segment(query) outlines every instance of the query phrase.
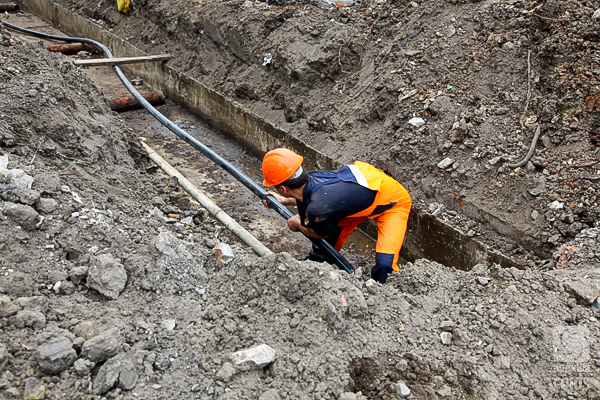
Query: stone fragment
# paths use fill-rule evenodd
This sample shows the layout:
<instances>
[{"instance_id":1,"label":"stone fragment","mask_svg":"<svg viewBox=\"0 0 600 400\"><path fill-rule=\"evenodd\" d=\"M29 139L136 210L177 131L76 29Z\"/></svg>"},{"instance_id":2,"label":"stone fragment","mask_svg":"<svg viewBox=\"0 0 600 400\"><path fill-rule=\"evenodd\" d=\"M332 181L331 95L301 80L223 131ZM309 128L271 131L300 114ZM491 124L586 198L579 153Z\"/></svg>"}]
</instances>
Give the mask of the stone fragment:
<instances>
[{"instance_id":1,"label":"stone fragment","mask_svg":"<svg viewBox=\"0 0 600 400\"><path fill-rule=\"evenodd\" d=\"M428 110L434 115L445 114L451 107L451 103L452 101L450 97L446 96L439 96L428 106Z\"/></svg>"},{"instance_id":2,"label":"stone fragment","mask_svg":"<svg viewBox=\"0 0 600 400\"><path fill-rule=\"evenodd\" d=\"M454 143L462 141L467 134L469 130L467 123L463 120L459 121L456 121L448 133L448 139Z\"/></svg>"},{"instance_id":3,"label":"stone fragment","mask_svg":"<svg viewBox=\"0 0 600 400\"><path fill-rule=\"evenodd\" d=\"M174 320L163 320L161 323L161 324L166 330L170 332L173 331L176 326L176 321Z\"/></svg>"},{"instance_id":4,"label":"stone fragment","mask_svg":"<svg viewBox=\"0 0 600 400\"><path fill-rule=\"evenodd\" d=\"M425 121L422 118L418 117L414 117L409 120L409 124L410 124L415 127L418 128L424 125L425 125Z\"/></svg>"},{"instance_id":5,"label":"stone fragment","mask_svg":"<svg viewBox=\"0 0 600 400\"><path fill-rule=\"evenodd\" d=\"M44 385L39 381L35 378L32 377L25 380L25 385L23 395L23 400L35 400L44 399L46 390Z\"/></svg>"},{"instance_id":6,"label":"stone fragment","mask_svg":"<svg viewBox=\"0 0 600 400\"><path fill-rule=\"evenodd\" d=\"M365 286L368 292L372 294L377 294L379 291L379 286L380 286L375 280L371 279L369 279L366 283L365 281Z\"/></svg>"},{"instance_id":7,"label":"stone fragment","mask_svg":"<svg viewBox=\"0 0 600 400\"><path fill-rule=\"evenodd\" d=\"M34 179L30 176L26 174L23 170L19 169L8 169L8 156L7 154L3 156L0 156L0 175L6 178L9 182L12 187L17 188L26 188L31 189Z\"/></svg>"},{"instance_id":8,"label":"stone fragment","mask_svg":"<svg viewBox=\"0 0 600 400\"><path fill-rule=\"evenodd\" d=\"M119 377L122 370L122 362L117 359L113 358L106 361L99 370L94 380L92 388L94 394L101 395L105 394L116 386L119 380Z\"/></svg>"},{"instance_id":9,"label":"stone fragment","mask_svg":"<svg viewBox=\"0 0 600 400\"><path fill-rule=\"evenodd\" d=\"M104 332L99 335L88 340L82 346L81 356L95 362L100 362L110 358L117 354L122 342L117 327Z\"/></svg>"},{"instance_id":10,"label":"stone fragment","mask_svg":"<svg viewBox=\"0 0 600 400\"><path fill-rule=\"evenodd\" d=\"M410 396L411 392L410 390L403 381L398 381L395 386L396 392L399 396L403 397L407 397Z\"/></svg>"},{"instance_id":11,"label":"stone fragment","mask_svg":"<svg viewBox=\"0 0 600 400\"><path fill-rule=\"evenodd\" d=\"M86 282L88 286L96 290L105 296L111 299L117 299L121 291L124 290L127 279L127 274L125 268L118 260L109 254L105 254L98 256L92 256L90 262L90 268L89 268Z\"/></svg>"},{"instance_id":12,"label":"stone fragment","mask_svg":"<svg viewBox=\"0 0 600 400\"><path fill-rule=\"evenodd\" d=\"M437 390L437 392L440 396L445 397L451 397L452 395L452 391L450 387L446 385L444 385L441 389Z\"/></svg>"},{"instance_id":13,"label":"stone fragment","mask_svg":"<svg viewBox=\"0 0 600 400\"><path fill-rule=\"evenodd\" d=\"M84 321L73 328L73 333L78 337L82 338L86 340L91 339L99 335L99 331L98 324L94 321Z\"/></svg>"},{"instance_id":14,"label":"stone fragment","mask_svg":"<svg viewBox=\"0 0 600 400\"><path fill-rule=\"evenodd\" d=\"M564 283L564 287L567 292L577 300L580 304L589 305L593 303L600 295L600 283L594 280L590 279L585 279L587 280L569 281Z\"/></svg>"},{"instance_id":15,"label":"stone fragment","mask_svg":"<svg viewBox=\"0 0 600 400\"><path fill-rule=\"evenodd\" d=\"M59 288L57 293L67 295L73 294L75 291L75 285L70 281L65 281L63 282L62 282Z\"/></svg>"},{"instance_id":16,"label":"stone fragment","mask_svg":"<svg viewBox=\"0 0 600 400\"><path fill-rule=\"evenodd\" d=\"M440 336L441 338L442 344L446 345L450 345L452 342L452 334L449 332L442 332Z\"/></svg>"},{"instance_id":17,"label":"stone fragment","mask_svg":"<svg viewBox=\"0 0 600 400\"><path fill-rule=\"evenodd\" d=\"M36 351L40 368L44 373L51 374L57 374L70 368L78 357L69 339L63 337L43 344L37 347Z\"/></svg>"},{"instance_id":18,"label":"stone fragment","mask_svg":"<svg viewBox=\"0 0 600 400\"><path fill-rule=\"evenodd\" d=\"M446 169L453 165L455 161L451 158L450 157L446 157L446 158L439 162L437 166L442 169Z\"/></svg>"},{"instance_id":19,"label":"stone fragment","mask_svg":"<svg viewBox=\"0 0 600 400\"><path fill-rule=\"evenodd\" d=\"M65 271L50 271L48 274L48 280L53 284L60 281L64 281L68 278L68 273Z\"/></svg>"},{"instance_id":20,"label":"stone fragment","mask_svg":"<svg viewBox=\"0 0 600 400\"><path fill-rule=\"evenodd\" d=\"M485 286L489 283L490 279L491 278L483 277L477 277L477 279L478 283L484 286Z\"/></svg>"},{"instance_id":21,"label":"stone fragment","mask_svg":"<svg viewBox=\"0 0 600 400\"><path fill-rule=\"evenodd\" d=\"M86 278L88 274L88 269L90 269L86 266L78 266L80 267L75 267L71 269L69 273L69 277L70 277L72 282L77 285L83 282Z\"/></svg>"},{"instance_id":22,"label":"stone fragment","mask_svg":"<svg viewBox=\"0 0 600 400\"><path fill-rule=\"evenodd\" d=\"M0 371L3 371L8 361L8 354L9 354L5 346L0 346Z\"/></svg>"},{"instance_id":23,"label":"stone fragment","mask_svg":"<svg viewBox=\"0 0 600 400\"><path fill-rule=\"evenodd\" d=\"M76 373L80 376L85 376L89 375L91 370L95 367L96 363L93 362L83 358L79 358L81 359L76 360L74 364L74 368Z\"/></svg>"},{"instance_id":24,"label":"stone fragment","mask_svg":"<svg viewBox=\"0 0 600 400\"><path fill-rule=\"evenodd\" d=\"M593 14L592 15L592 19L595 20L600 19L600 8L596 10L595 10Z\"/></svg>"},{"instance_id":25,"label":"stone fragment","mask_svg":"<svg viewBox=\"0 0 600 400\"><path fill-rule=\"evenodd\" d=\"M35 206L38 212L44 214L50 214L57 210L58 205L57 201L51 198L40 198L36 204Z\"/></svg>"},{"instance_id":26,"label":"stone fragment","mask_svg":"<svg viewBox=\"0 0 600 400\"><path fill-rule=\"evenodd\" d=\"M213 248L217 255L217 266L220 266L224 264L228 264L230 262L234 259L234 255L233 251L229 245L225 243L219 243Z\"/></svg>"},{"instance_id":27,"label":"stone fragment","mask_svg":"<svg viewBox=\"0 0 600 400\"><path fill-rule=\"evenodd\" d=\"M230 381L233 376L235 375L236 371L232 364L229 362L225 362L216 375L217 379L218 379L226 383Z\"/></svg>"},{"instance_id":28,"label":"stone fragment","mask_svg":"<svg viewBox=\"0 0 600 400\"><path fill-rule=\"evenodd\" d=\"M548 205L548 207L552 210L558 210L563 209L564 205L564 203L557 200L556 200Z\"/></svg>"},{"instance_id":29,"label":"stone fragment","mask_svg":"<svg viewBox=\"0 0 600 400\"><path fill-rule=\"evenodd\" d=\"M46 319L45 315L40 312L32 310L20 310L16 315L17 318L21 319L26 327L30 327L36 330L43 329L46 324Z\"/></svg>"},{"instance_id":30,"label":"stone fragment","mask_svg":"<svg viewBox=\"0 0 600 400\"><path fill-rule=\"evenodd\" d=\"M117 387L122 390L126 391L130 391L134 388L136 384L138 379L138 374L134 371L129 369L125 369L121 371L119 377L119 381Z\"/></svg>"},{"instance_id":31,"label":"stone fragment","mask_svg":"<svg viewBox=\"0 0 600 400\"><path fill-rule=\"evenodd\" d=\"M14 189L13 193L18 199L20 203L31 206L35 204L40 198L40 194L38 191L24 187Z\"/></svg>"},{"instance_id":32,"label":"stone fragment","mask_svg":"<svg viewBox=\"0 0 600 400\"><path fill-rule=\"evenodd\" d=\"M172 361L168 355L160 353L158 353L155 360L153 364L154 370L158 370L163 372L168 370L171 366L172 365Z\"/></svg>"},{"instance_id":33,"label":"stone fragment","mask_svg":"<svg viewBox=\"0 0 600 400\"><path fill-rule=\"evenodd\" d=\"M265 343L260 345L246 350L239 351L231 355L232 362L242 370L250 370L261 369L273 362L275 358L276 351Z\"/></svg>"},{"instance_id":34,"label":"stone fragment","mask_svg":"<svg viewBox=\"0 0 600 400\"><path fill-rule=\"evenodd\" d=\"M533 210L531 214L531 219L535 221L539 216L539 214L537 210Z\"/></svg>"},{"instance_id":35,"label":"stone fragment","mask_svg":"<svg viewBox=\"0 0 600 400\"><path fill-rule=\"evenodd\" d=\"M343 393L339 396L338 400L357 400L357 395L354 393L350 392L347 392Z\"/></svg>"},{"instance_id":36,"label":"stone fragment","mask_svg":"<svg viewBox=\"0 0 600 400\"><path fill-rule=\"evenodd\" d=\"M30 231L35 230L36 226L39 221L39 214L31 207L27 205L10 203L11 202L5 202L4 209L3 213L11 219L15 224L20 226L24 229Z\"/></svg>"},{"instance_id":37,"label":"stone fragment","mask_svg":"<svg viewBox=\"0 0 600 400\"><path fill-rule=\"evenodd\" d=\"M12 302L9 297L4 295L0 295L0 318L5 318L15 314L20 310L20 307L19 307Z\"/></svg>"},{"instance_id":38,"label":"stone fragment","mask_svg":"<svg viewBox=\"0 0 600 400\"><path fill-rule=\"evenodd\" d=\"M47 298L43 296L33 296L31 297L20 297L15 300L15 304L16 304L23 309L38 311L45 314L47 310Z\"/></svg>"}]
</instances>

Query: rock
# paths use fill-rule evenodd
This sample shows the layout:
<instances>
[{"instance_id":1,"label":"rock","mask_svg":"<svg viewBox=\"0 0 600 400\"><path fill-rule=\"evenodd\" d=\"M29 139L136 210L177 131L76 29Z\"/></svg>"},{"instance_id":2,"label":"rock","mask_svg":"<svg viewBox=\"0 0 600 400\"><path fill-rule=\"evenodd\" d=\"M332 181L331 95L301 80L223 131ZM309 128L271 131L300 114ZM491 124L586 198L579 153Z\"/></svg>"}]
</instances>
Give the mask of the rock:
<instances>
[{"instance_id":1,"label":"rock","mask_svg":"<svg viewBox=\"0 0 600 400\"><path fill-rule=\"evenodd\" d=\"M121 291L124 290L127 279L127 274L125 268L118 260L109 254L105 254L98 256L92 256L90 262L90 268L89 268L86 282L88 286L96 290L105 296L113 300L117 299Z\"/></svg>"},{"instance_id":2,"label":"rock","mask_svg":"<svg viewBox=\"0 0 600 400\"><path fill-rule=\"evenodd\" d=\"M15 302L17 305L23 309L38 311L45 314L47 310L47 298L43 296L34 296L32 297L21 297L16 299Z\"/></svg>"},{"instance_id":3,"label":"rock","mask_svg":"<svg viewBox=\"0 0 600 400\"><path fill-rule=\"evenodd\" d=\"M45 391L46 391L45 387L41 382L34 378L29 378L25 380L25 384L23 396L23 400L36 400L45 398Z\"/></svg>"},{"instance_id":4,"label":"rock","mask_svg":"<svg viewBox=\"0 0 600 400\"><path fill-rule=\"evenodd\" d=\"M489 164L493 166L499 163L502 159L502 157L501 156L497 156L491 159L490 158Z\"/></svg>"},{"instance_id":5,"label":"rock","mask_svg":"<svg viewBox=\"0 0 600 400\"><path fill-rule=\"evenodd\" d=\"M62 282L59 288L58 293L66 295L69 295L74 293L76 288L74 284L70 281L66 281Z\"/></svg>"},{"instance_id":6,"label":"rock","mask_svg":"<svg viewBox=\"0 0 600 400\"><path fill-rule=\"evenodd\" d=\"M469 128L467 124L463 119L454 123L451 129L448 133L448 138L452 143L460 142L468 134Z\"/></svg>"},{"instance_id":7,"label":"rock","mask_svg":"<svg viewBox=\"0 0 600 400\"><path fill-rule=\"evenodd\" d=\"M98 324L93 321L86 321L79 324L73 329L73 333L78 337L88 340L93 338L99 335L99 331Z\"/></svg>"},{"instance_id":8,"label":"rock","mask_svg":"<svg viewBox=\"0 0 600 400\"><path fill-rule=\"evenodd\" d=\"M24 187L14 189L13 193L18 199L20 203L27 205L32 206L40 199L40 194L38 191Z\"/></svg>"},{"instance_id":9,"label":"rock","mask_svg":"<svg viewBox=\"0 0 600 400\"><path fill-rule=\"evenodd\" d=\"M539 216L539 214L537 210L533 210L531 214L531 219L535 221Z\"/></svg>"},{"instance_id":10,"label":"rock","mask_svg":"<svg viewBox=\"0 0 600 400\"><path fill-rule=\"evenodd\" d=\"M78 266L80 267L75 267L70 270L69 275L73 284L77 285L83 282L86 278L88 274L88 269L90 269L86 266Z\"/></svg>"},{"instance_id":11,"label":"rock","mask_svg":"<svg viewBox=\"0 0 600 400\"><path fill-rule=\"evenodd\" d=\"M105 362L99 370L94 380L92 389L94 394L102 395L106 393L112 389L117 385L123 366L122 361L114 358L111 358Z\"/></svg>"},{"instance_id":12,"label":"rock","mask_svg":"<svg viewBox=\"0 0 600 400\"><path fill-rule=\"evenodd\" d=\"M31 310L22 310L17 313L16 317L22 320L25 327L30 327L36 330L43 329L46 324L46 319L45 315L40 312Z\"/></svg>"},{"instance_id":13,"label":"rock","mask_svg":"<svg viewBox=\"0 0 600 400\"><path fill-rule=\"evenodd\" d=\"M154 369L157 370L164 372L170 368L172 364L172 361L168 355L160 353L158 353L155 360L153 364Z\"/></svg>"},{"instance_id":14,"label":"rock","mask_svg":"<svg viewBox=\"0 0 600 400\"><path fill-rule=\"evenodd\" d=\"M452 105L452 101L450 97L446 96L439 96L428 106L428 110L434 115L442 115L446 113L450 109Z\"/></svg>"},{"instance_id":15,"label":"rock","mask_svg":"<svg viewBox=\"0 0 600 400\"><path fill-rule=\"evenodd\" d=\"M4 279L0 285L8 296L12 298L27 297L31 296L33 292L34 284L31 279L29 275L26 275L20 272L15 272L10 274Z\"/></svg>"},{"instance_id":16,"label":"rock","mask_svg":"<svg viewBox=\"0 0 600 400\"><path fill-rule=\"evenodd\" d=\"M397 394L402 397L406 397L410 396L411 392L410 390L403 381L400 381L396 383L395 388Z\"/></svg>"},{"instance_id":17,"label":"rock","mask_svg":"<svg viewBox=\"0 0 600 400\"><path fill-rule=\"evenodd\" d=\"M57 201L51 198L40 198L36 204L36 208L39 213L46 214L50 214L57 210L58 205Z\"/></svg>"},{"instance_id":18,"label":"rock","mask_svg":"<svg viewBox=\"0 0 600 400\"><path fill-rule=\"evenodd\" d=\"M449 157L446 158L439 162L437 166L442 169L447 169L454 164L454 162L456 161Z\"/></svg>"},{"instance_id":19,"label":"rock","mask_svg":"<svg viewBox=\"0 0 600 400\"><path fill-rule=\"evenodd\" d=\"M379 286L380 286L375 280L371 279L369 279L366 283L365 281L365 286L368 292L372 294L377 294L379 291Z\"/></svg>"},{"instance_id":20,"label":"rock","mask_svg":"<svg viewBox=\"0 0 600 400\"><path fill-rule=\"evenodd\" d=\"M546 185L544 180L539 180L536 186L531 188L527 191L530 195L534 197L538 197L543 194L547 191Z\"/></svg>"},{"instance_id":21,"label":"rock","mask_svg":"<svg viewBox=\"0 0 600 400\"><path fill-rule=\"evenodd\" d=\"M20 310L20 307L19 307L12 302L9 297L4 295L0 295L0 318L5 318L15 314Z\"/></svg>"},{"instance_id":22,"label":"rock","mask_svg":"<svg viewBox=\"0 0 600 400\"><path fill-rule=\"evenodd\" d=\"M11 202L5 202L4 209L3 213L7 216L16 224L20 226L24 229L30 231L35 230L36 226L39 221L39 214L31 207L27 205L10 203Z\"/></svg>"},{"instance_id":23,"label":"rock","mask_svg":"<svg viewBox=\"0 0 600 400\"><path fill-rule=\"evenodd\" d=\"M96 363L93 362L83 358L79 358L81 359L76 360L74 364L74 368L76 373L80 376L85 376L89 375L91 370L95 367Z\"/></svg>"},{"instance_id":24,"label":"rock","mask_svg":"<svg viewBox=\"0 0 600 400\"><path fill-rule=\"evenodd\" d=\"M440 336L441 338L442 343L445 345L450 345L452 342L452 334L449 332L442 332Z\"/></svg>"},{"instance_id":25,"label":"rock","mask_svg":"<svg viewBox=\"0 0 600 400\"><path fill-rule=\"evenodd\" d=\"M565 282L564 285L565 290L572 296L581 304L588 305L594 303L597 298L600 297L600 283L594 280L586 279L587 280L571 281Z\"/></svg>"},{"instance_id":26,"label":"rock","mask_svg":"<svg viewBox=\"0 0 600 400\"><path fill-rule=\"evenodd\" d=\"M176 325L176 321L174 320L163 320L161 323L161 324L166 330L170 332L173 331Z\"/></svg>"},{"instance_id":27,"label":"rock","mask_svg":"<svg viewBox=\"0 0 600 400\"><path fill-rule=\"evenodd\" d=\"M425 125L425 121L422 118L418 117L414 117L409 120L409 124L410 124L415 127L418 128L424 125Z\"/></svg>"},{"instance_id":28,"label":"rock","mask_svg":"<svg viewBox=\"0 0 600 400\"><path fill-rule=\"evenodd\" d=\"M48 280L53 284L60 281L66 281L67 277L68 277L68 273L64 271L50 271L48 274Z\"/></svg>"},{"instance_id":29,"label":"rock","mask_svg":"<svg viewBox=\"0 0 600 400\"><path fill-rule=\"evenodd\" d=\"M596 20L600 19L600 9L597 9L592 15L592 19L595 20Z\"/></svg>"},{"instance_id":30,"label":"rock","mask_svg":"<svg viewBox=\"0 0 600 400\"><path fill-rule=\"evenodd\" d=\"M224 243L218 243L213 249L217 254L217 267L228 263L234 259L234 254L231 248L228 244Z\"/></svg>"},{"instance_id":31,"label":"rock","mask_svg":"<svg viewBox=\"0 0 600 400\"><path fill-rule=\"evenodd\" d=\"M452 391L450 387L446 385L444 385L441 389L437 390L437 392L440 396L445 397L451 397L452 395Z\"/></svg>"},{"instance_id":32,"label":"rock","mask_svg":"<svg viewBox=\"0 0 600 400\"><path fill-rule=\"evenodd\" d=\"M557 200L554 201L547 206L552 210L558 210L563 209L564 203Z\"/></svg>"},{"instance_id":33,"label":"rock","mask_svg":"<svg viewBox=\"0 0 600 400\"><path fill-rule=\"evenodd\" d=\"M346 392L341 394L340 395L338 399L339 400L357 400L357 395L354 393L350 392Z\"/></svg>"},{"instance_id":34,"label":"rock","mask_svg":"<svg viewBox=\"0 0 600 400\"><path fill-rule=\"evenodd\" d=\"M119 377L119 381L117 387L122 390L127 391L132 390L136 384L138 379L138 375L134 370L125 369L121 371Z\"/></svg>"},{"instance_id":35,"label":"rock","mask_svg":"<svg viewBox=\"0 0 600 400\"><path fill-rule=\"evenodd\" d=\"M34 179L30 176L26 174L23 170L19 169L8 169L8 155L0 156L0 175L8 179L10 185L14 188L26 188L31 189Z\"/></svg>"},{"instance_id":36,"label":"rock","mask_svg":"<svg viewBox=\"0 0 600 400\"><path fill-rule=\"evenodd\" d=\"M235 375L236 371L232 364L226 361L217 373L216 378L226 383L230 381L233 376Z\"/></svg>"},{"instance_id":37,"label":"rock","mask_svg":"<svg viewBox=\"0 0 600 400\"><path fill-rule=\"evenodd\" d=\"M275 358L276 352L273 348L265 344L260 345L246 350L239 351L231 355L232 362L242 370L250 370L261 369L273 362Z\"/></svg>"},{"instance_id":38,"label":"rock","mask_svg":"<svg viewBox=\"0 0 600 400\"><path fill-rule=\"evenodd\" d=\"M477 279L478 283L484 286L485 286L489 283L490 279L491 278L483 277L477 277Z\"/></svg>"},{"instance_id":39,"label":"rock","mask_svg":"<svg viewBox=\"0 0 600 400\"><path fill-rule=\"evenodd\" d=\"M44 373L51 374L58 374L66 370L71 367L77 358L77 355L69 339L63 337L38 346L36 350L40 368Z\"/></svg>"},{"instance_id":40,"label":"rock","mask_svg":"<svg viewBox=\"0 0 600 400\"><path fill-rule=\"evenodd\" d=\"M110 358L117 354L121 346L122 341L117 328L113 328L104 332L97 336L86 341L82 347L81 356L95 362L100 362Z\"/></svg>"}]
</instances>

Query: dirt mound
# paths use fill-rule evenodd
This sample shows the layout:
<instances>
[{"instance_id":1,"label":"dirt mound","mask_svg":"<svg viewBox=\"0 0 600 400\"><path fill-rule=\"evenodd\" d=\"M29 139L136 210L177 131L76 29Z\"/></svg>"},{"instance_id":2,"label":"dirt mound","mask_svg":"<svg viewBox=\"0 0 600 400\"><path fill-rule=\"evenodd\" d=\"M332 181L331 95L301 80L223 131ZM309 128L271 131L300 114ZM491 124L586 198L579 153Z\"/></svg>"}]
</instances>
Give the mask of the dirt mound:
<instances>
[{"instance_id":1,"label":"dirt mound","mask_svg":"<svg viewBox=\"0 0 600 400\"><path fill-rule=\"evenodd\" d=\"M170 179L152 175L136 139L108 108L101 94L64 56L45 53L37 43L19 43L0 27L2 74L0 114L4 115L0 129L2 157L1 176L0 258L3 273L0 279L0 390L4 398L150 398L297 399L432 398L598 398L600 354L598 304L600 275L597 269L521 270L479 266L467 273L422 260L406 266L383 286L320 264L297 261L285 252L260 259L186 198ZM212 247L221 242L231 245L235 258L220 267ZM580 240L596 240L597 227L576 238Z\"/></svg>"}]
</instances>

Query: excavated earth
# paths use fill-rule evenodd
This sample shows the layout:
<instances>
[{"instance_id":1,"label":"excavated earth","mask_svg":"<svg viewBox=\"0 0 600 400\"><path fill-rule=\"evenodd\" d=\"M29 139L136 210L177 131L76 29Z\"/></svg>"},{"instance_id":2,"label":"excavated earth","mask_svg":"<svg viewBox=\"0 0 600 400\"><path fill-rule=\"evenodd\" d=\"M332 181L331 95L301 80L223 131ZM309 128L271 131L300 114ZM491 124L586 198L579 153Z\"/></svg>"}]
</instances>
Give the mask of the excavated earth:
<instances>
[{"instance_id":1,"label":"excavated earth","mask_svg":"<svg viewBox=\"0 0 600 400\"><path fill-rule=\"evenodd\" d=\"M100 90L66 56L47 53L36 40L21 42L0 28L0 398L132 399L137 398L260 399L560 399L600 399L600 225L597 220L597 102L597 24L593 21L599 2L440 2L363 3L326 9L326 3L275 5L247 2L199 3L174 1L161 3L136 3L128 16L117 14L111 1L73 9L132 36L137 46L182 54L173 61L261 115L268 115L314 146L343 161L359 158L377 163L406 184L417 203L444 205L443 219L464 221L459 207L452 211L452 196L510 221L554 251L548 262L514 238L501 237L497 246L530 255L531 266L524 270L478 265L467 273L425 260L408 263L383 286L320 264L298 261L286 252L259 258L184 194L172 180L153 168L134 133L109 109ZM539 120L543 134L531 166L511 171L505 164L522 158ZM241 360L236 352L269 345L260 363ZM483 222L471 222L469 229L492 241ZM234 256L220 259L213 247L229 244ZM417 129L407 123L415 114L427 122ZM455 161L443 170L436 165L447 156ZM262 66L269 51L273 61Z\"/></svg>"}]
</instances>

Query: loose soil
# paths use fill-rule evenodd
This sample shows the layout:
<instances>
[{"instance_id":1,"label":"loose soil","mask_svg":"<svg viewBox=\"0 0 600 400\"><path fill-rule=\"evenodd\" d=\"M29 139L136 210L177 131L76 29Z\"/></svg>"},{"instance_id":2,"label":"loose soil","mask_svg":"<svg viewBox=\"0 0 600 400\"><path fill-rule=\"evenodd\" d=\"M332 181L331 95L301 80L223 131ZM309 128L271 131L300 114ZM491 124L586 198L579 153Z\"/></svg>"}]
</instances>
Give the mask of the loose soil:
<instances>
[{"instance_id":1,"label":"loose soil","mask_svg":"<svg viewBox=\"0 0 600 400\"><path fill-rule=\"evenodd\" d=\"M195 41L179 41L199 51L212 46L219 69L195 73L259 112L283 119L291 112L266 106L261 79L276 76L299 118L285 123L306 141L347 162L356 157L378 163L405 183L417 202L446 204L448 220L460 216L448 200L452 191L465 187L464 202L473 191L500 210L514 206L513 223L523 224L533 233L559 235L550 261L521 270L479 265L466 273L422 259L406 265L383 286L317 263L299 261L286 252L259 258L182 193L174 182L153 168L133 132L108 107L101 92L66 56L46 53L37 41L21 42L0 27L0 142L2 158L9 162L0 174L0 256L3 274L0 278L0 394L7 398L65 398L334 399L399 399L406 386L414 398L514 399L529 398L600 398L599 233L594 183L597 156L591 121L598 116L595 106L565 117L565 96L586 95L596 75L592 72L573 82L570 66L590 67L585 58L597 44L589 24L597 2L433 2L364 3L326 10L312 4L278 6L247 2L191 3L178 9L175 3L137 4L127 17L113 12L114 2L98 7L95 15L115 30L142 18L143 10L159 19L146 24L148 45L171 46L161 38L190 35L198 29ZM492 149L514 162L522 156L534 126L516 133L527 92L526 53L528 43L543 44L563 57L554 77L537 72L531 79L532 94L528 109L532 114L554 94L557 98L543 129L549 140L535 152L549 158L543 166L509 172L503 162L484 168ZM276 351L275 359L262 369L235 363L232 353L266 343ZM467 134L447 147L445 121L460 102ZM280 36L299 43L298 54L281 45L271 64L262 67L265 37ZM490 72L479 83L433 78L470 69ZM220 266L213 249L218 244L230 244L235 257ZM437 163L448 155L460 161L452 171L438 171ZM398 103L399 83L421 90ZM295 55L305 63L287 74L284 61ZM234 36L261 45L246 55ZM517 215L539 209L540 227ZM405 124L416 113L428 122L417 130ZM547 185L537 197L526 192L541 177ZM464 40L484 51L473 60L457 50L473 51ZM515 239L503 238L504 247L525 252ZM565 135L554 144L550 125L555 123ZM392 75L386 67L403 60L407 62ZM577 182L567 192L562 184L574 174ZM335 51L309 52L335 42ZM501 20L515 11L516 27ZM531 56L534 69L543 65L538 53ZM466 158L478 165L461 173ZM470 229L486 237L485 230L475 223ZM554 200L564 206L557 211L547 208ZM371 70L344 72L371 63ZM355 96L352 108L343 96ZM498 67L507 56L514 63ZM200 67L190 59L180 65ZM383 115L364 114L369 107ZM61 348L48 359L46 351ZM485 120L476 123L477 109ZM558 35L566 40L545 42ZM440 141L442 151L429 146ZM435 96L428 109L422 104ZM244 82L249 90L236 90Z\"/></svg>"}]
</instances>

